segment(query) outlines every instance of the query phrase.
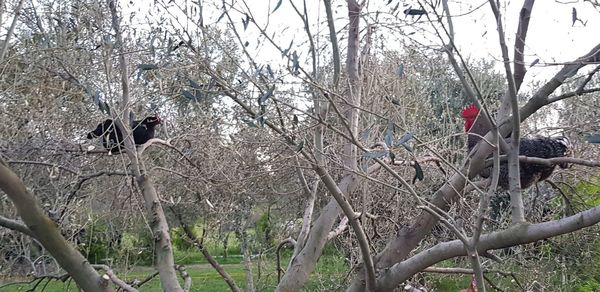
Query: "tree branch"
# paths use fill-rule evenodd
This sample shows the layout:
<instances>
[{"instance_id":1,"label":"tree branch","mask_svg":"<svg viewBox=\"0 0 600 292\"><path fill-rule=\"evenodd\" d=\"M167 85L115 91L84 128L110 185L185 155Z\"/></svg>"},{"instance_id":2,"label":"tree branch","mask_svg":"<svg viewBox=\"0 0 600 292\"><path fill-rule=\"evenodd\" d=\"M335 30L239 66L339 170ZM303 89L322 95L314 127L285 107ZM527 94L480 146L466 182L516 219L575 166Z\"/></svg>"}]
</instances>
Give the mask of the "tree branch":
<instances>
[{"instance_id":1,"label":"tree branch","mask_svg":"<svg viewBox=\"0 0 600 292\"><path fill-rule=\"evenodd\" d=\"M543 158L535 157L529 157L521 155L518 157L520 162L525 163L531 163L538 164L546 166L553 166L561 164L574 164L592 167L600 167L600 161L594 161L583 159L568 157ZM500 156L500 161L507 161L507 156L505 155ZM486 159L486 166L491 165L492 161Z\"/></svg>"},{"instance_id":2,"label":"tree branch","mask_svg":"<svg viewBox=\"0 0 600 292\"><path fill-rule=\"evenodd\" d=\"M512 223L515 224L525 221L524 208L521 192L520 177L520 167L518 157L519 153L520 135L520 128L519 107L517 97L517 86L510 65L510 59L508 53L502 20L499 9L494 0L489 0L493 13L496 19L498 35L505 69L508 86L507 94L502 102L504 104L510 104L513 118L512 121L512 128L511 141L508 153L509 183L509 189L511 200L511 209ZM478 289L480 284L483 284L483 279L478 279Z\"/></svg>"},{"instance_id":3,"label":"tree branch","mask_svg":"<svg viewBox=\"0 0 600 292\"><path fill-rule=\"evenodd\" d=\"M303 215L302 226L297 238L297 244L294 245L294 251L290 261L297 256L304 246L306 242L307 238L310 233L312 219L316 197L318 190L319 180L315 180L313 183L312 188L309 186L304 174L300 166L300 162L296 156L296 171L306 197L306 206Z\"/></svg>"},{"instance_id":4,"label":"tree branch","mask_svg":"<svg viewBox=\"0 0 600 292\"><path fill-rule=\"evenodd\" d=\"M0 216L0 226L13 230L17 231L32 237L35 238L35 234L22 222L17 220L10 219L3 216Z\"/></svg>"},{"instance_id":5,"label":"tree branch","mask_svg":"<svg viewBox=\"0 0 600 292\"><path fill-rule=\"evenodd\" d=\"M11 37L14 33L14 31L20 15L22 6L24 2L24 0L19 0L14 12L14 16L13 20L4 40L3 41L3 45L0 52L0 62L3 62L5 56L9 46ZM4 7L0 7L1 10Z\"/></svg>"},{"instance_id":6,"label":"tree branch","mask_svg":"<svg viewBox=\"0 0 600 292\"><path fill-rule=\"evenodd\" d=\"M185 266L181 265L176 265L175 268L179 272L181 276L184 280L183 290L184 292L188 292L190 289L192 282L191 276L189 274L186 270Z\"/></svg>"},{"instance_id":7,"label":"tree branch","mask_svg":"<svg viewBox=\"0 0 600 292\"><path fill-rule=\"evenodd\" d=\"M175 211L171 208L183 230L188 239L191 240L194 245L203 255L211 265L219 274L233 292L241 292L242 290L236 285L235 281L213 257L194 233L192 227L183 221L182 215Z\"/></svg>"},{"instance_id":8,"label":"tree branch","mask_svg":"<svg viewBox=\"0 0 600 292\"><path fill-rule=\"evenodd\" d=\"M287 244L291 245L296 250L297 242L291 237L284 240L279 243L276 249L276 261L277 277L277 281L278 285L281 280L281 274L284 270L281 268L281 264L280 253L281 249Z\"/></svg>"},{"instance_id":9,"label":"tree branch","mask_svg":"<svg viewBox=\"0 0 600 292\"><path fill-rule=\"evenodd\" d=\"M182 290L174 266L174 261L173 252L168 223L158 194L135 148L133 137L129 128L123 125L123 121L129 121L130 105L129 76L125 50L116 4L114 0L107 0L111 16L111 22L116 38L115 45L119 50L119 66L121 78L121 104L122 118L118 118L114 119L117 126L126 137L125 141L125 150L132 164L133 172L136 178L136 182L139 187L144 199L146 210L149 214L148 217L152 218L151 223L152 236L154 240L155 263L163 290L177 292Z\"/></svg>"},{"instance_id":10,"label":"tree branch","mask_svg":"<svg viewBox=\"0 0 600 292\"><path fill-rule=\"evenodd\" d=\"M108 265L97 264L95 265L91 265L96 269L98 269L104 271L110 280L117 286L125 291L132 292L137 292L138 290L128 284L124 281L120 279L115 275L113 271Z\"/></svg>"},{"instance_id":11,"label":"tree branch","mask_svg":"<svg viewBox=\"0 0 600 292\"><path fill-rule=\"evenodd\" d=\"M0 187L8 196L15 206L19 215L27 226L46 250L55 258L62 268L66 270L80 287L87 291L112 291L112 287L104 286L102 277L92 268L84 257L72 246L64 239L56 225L57 224L48 217L35 198L27 189L19 177L9 169L7 163L0 157Z\"/></svg>"},{"instance_id":12,"label":"tree branch","mask_svg":"<svg viewBox=\"0 0 600 292\"><path fill-rule=\"evenodd\" d=\"M517 93L524 79L526 72L524 61L525 41L527 35L529 23L533 6L535 0L525 0L521 9L519 16L519 22L515 40L514 51L514 60L513 64L514 68L514 76L516 89Z\"/></svg>"},{"instance_id":13,"label":"tree branch","mask_svg":"<svg viewBox=\"0 0 600 292\"><path fill-rule=\"evenodd\" d=\"M338 86L341 67L340 55L338 45L337 36L334 24L334 20L331 3L331 0L324 0L324 4L326 12L330 39L332 47L332 54L334 70L333 79L333 87L335 90Z\"/></svg>"},{"instance_id":14,"label":"tree branch","mask_svg":"<svg viewBox=\"0 0 600 292\"><path fill-rule=\"evenodd\" d=\"M340 221L337 227L333 230L331 230L327 236L327 240L329 241L333 239L346 230L348 226L348 217L346 216L344 216Z\"/></svg>"},{"instance_id":15,"label":"tree branch","mask_svg":"<svg viewBox=\"0 0 600 292\"><path fill-rule=\"evenodd\" d=\"M42 162L38 161L20 160L8 160L7 163L10 164L24 164L41 165L45 166L54 167L61 169L73 174L78 174L78 172L73 169L60 165L54 163Z\"/></svg>"},{"instance_id":16,"label":"tree branch","mask_svg":"<svg viewBox=\"0 0 600 292\"><path fill-rule=\"evenodd\" d=\"M540 240L576 231L583 228L588 227L600 222L600 206L599 206L562 219L536 224L528 224L526 223L515 225L505 230L488 234L482 235L479 244L477 248L479 253L484 253L489 250L505 248L512 246L534 242ZM416 273L446 259L467 255L466 251L460 239L447 242L441 243L422 252L404 261L393 266L382 275L378 282L378 288L384 291L390 291L394 289L401 283Z\"/></svg>"}]
</instances>

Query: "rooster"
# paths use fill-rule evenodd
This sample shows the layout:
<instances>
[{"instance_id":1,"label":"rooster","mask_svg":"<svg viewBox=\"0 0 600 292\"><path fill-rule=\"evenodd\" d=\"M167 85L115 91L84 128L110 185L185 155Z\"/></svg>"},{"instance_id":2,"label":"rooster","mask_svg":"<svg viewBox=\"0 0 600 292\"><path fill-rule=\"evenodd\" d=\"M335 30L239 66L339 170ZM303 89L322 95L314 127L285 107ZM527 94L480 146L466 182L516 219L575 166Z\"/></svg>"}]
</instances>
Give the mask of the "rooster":
<instances>
[{"instance_id":1,"label":"rooster","mask_svg":"<svg viewBox=\"0 0 600 292\"><path fill-rule=\"evenodd\" d=\"M112 119L108 119L97 125L96 129L87 134L87 138L90 139L101 137L102 143L105 149L106 149L111 153L120 153L124 145L123 135ZM133 136L135 145L142 145L155 136L155 127L161 123L161 118L157 115L153 116L149 116L144 119L139 121L135 121L130 125L133 130Z\"/></svg>"},{"instance_id":2,"label":"rooster","mask_svg":"<svg viewBox=\"0 0 600 292\"><path fill-rule=\"evenodd\" d=\"M567 137L557 137L553 138L545 137L537 137L535 138L520 138L519 155L523 156L549 159L547 158L566 157L570 152L571 144ZM469 151L474 147L491 128L491 123L483 115L479 115L479 110L476 105L472 104L464 109L461 114L464 121L465 132L468 133L467 143ZM520 165L520 181L522 190L527 188L540 181L546 180L551 175L556 166L550 166L532 163L521 162ZM508 166L506 162L501 162L500 169L498 186L507 191L509 186L508 179ZM478 174L485 178L489 177L491 172L488 168ZM568 164L558 164L562 168L566 168Z\"/></svg>"},{"instance_id":3,"label":"rooster","mask_svg":"<svg viewBox=\"0 0 600 292\"><path fill-rule=\"evenodd\" d=\"M149 116L144 119L140 121L134 121L132 125L134 142L137 145L141 145L145 143L151 139L155 137L155 127L162 123L160 118L157 113L155 116Z\"/></svg>"}]
</instances>

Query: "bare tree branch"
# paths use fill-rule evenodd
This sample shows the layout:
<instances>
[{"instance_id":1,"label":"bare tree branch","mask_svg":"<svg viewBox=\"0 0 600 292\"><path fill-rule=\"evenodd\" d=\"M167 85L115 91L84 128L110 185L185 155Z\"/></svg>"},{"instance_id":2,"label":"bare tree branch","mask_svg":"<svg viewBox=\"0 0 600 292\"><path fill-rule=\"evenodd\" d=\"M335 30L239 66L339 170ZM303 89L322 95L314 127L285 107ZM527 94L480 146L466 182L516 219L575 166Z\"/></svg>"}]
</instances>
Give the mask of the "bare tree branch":
<instances>
[{"instance_id":1,"label":"bare tree branch","mask_svg":"<svg viewBox=\"0 0 600 292\"><path fill-rule=\"evenodd\" d=\"M583 159L568 157L545 158L533 157L529 157L521 155L517 158L519 158L520 162L538 164L548 166L553 166L561 164L574 164L592 167L600 167L600 162ZM507 161L507 156L505 155L500 156L500 161ZM486 165L490 164L490 161L486 161Z\"/></svg>"},{"instance_id":2,"label":"bare tree branch","mask_svg":"<svg viewBox=\"0 0 600 292\"><path fill-rule=\"evenodd\" d=\"M337 227L331 231L329 233L327 236L327 240L329 241L333 239L339 235L347 229L348 225L348 217L346 216L344 216L340 221Z\"/></svg>"},{"instance_id":3,"label":"bare tree branch","mask_svg":"<svg viewBox=\"0 0 600 292\"><path fill-rule=\"evenodd\" d=\"M35 238L35 236L33 232L22 222L17 220L10 219L3 216L0 216L0 226L13 230L17 231L32 237Z\"/></svg>"},{"instance_id":4,"label":"bare tree branch","mask_svg":"<svg viewBox=\"0 0 600 292\"><path fill-rule=\"evenodd\" d=\"M281 280L281 272L282 274L283 270L281 267L281 258L280 260L281 255L280 253L282 248L287 244L291 245L295 250L296 248L297 242L292 238L287 238L279 243L276 249L276 262L277 278L277 282L278 284Z\"/></svg>"},{"instance_id":5,"label":"bare tree branch","mask_svg":"<svg viewBox=\"0 0 600 292\"><path fill-rule=\"evenodd\" d=\"M516 89L517 93L524 79L526 72L524 61L525 43L526 38L528 30L529 22L531 16L533 5L536 0L525 0L519 14L519 22L515 40L514 51L514 76Z\"/></svg>"},{"instance_id":6,"label":"bare tree branch","mask_svg":"<svg viewBox=\"0 0 600 292\"><path fill-rule=\"evenodd\" d=\"M25 164L40 165L58 168L77 175L78 173L76 170L60 165L53 163L37 161L21 160L8 160L7 163L10 164Z\"/></svg>"},{"instance_id":7,"label":"bare tree branch","mask_svg":"<svg viewBox=\"0 0 600 292\"><path fill-rule=\"evenodd\" d=\"M183 230L186 236L203 255L211 265L219 274L233 292L241 292L242 290L236 285L235 281L225 270L214 258L209 252L201 241L197 237L194 233L192 227L183 221L181 214L177 212L172 208L171 208Z\"/></svg>"},{"instance_id":8,"label":"bare tree branch","mask_svg":"<svg viewBox=\"0 0 600 292\"><path fill-rule=\"evenodd\" d=\"M98 269L104 271L109 278L111 282L118 286L119 288L129 292L137 292L138 290L128 284L124 281L118 278L110 267L106 265L91 265L96 269Z\"/></svg>"},{"instance_id":9,"label":"bare tree branch","mask_svg":"<svg viewBox=\"0 0 600 292\"><path fill-rule=\"evenodd\" d=\"M184 280L183 290L184 292L188 292L190 290L192 282L191 276L189 274L186 270L186 268L182 265L177 265L176 264L175 269L178 270L181 276Z\"/></svg>"},{"instance_id":10,"label":"bare tree branch","mask_svg":"<svg viewBox=\"0 0 600 292\"><path fill-rule=\"evenodd\" d=\"M9 168L5 161L0 158L0 187L8 196L15 206L19 214L23 221L35 236L35 237L53 256L57 261L73 278L77 282L79 286L88 291L112 291L112 287L105 286L101 276L96 272L82 255L64 239L56 225L46 214L32 194L27 189L18 176L13 172Z\"/></svg>"},{"instance_id":11,"label":"bare tree branch","mask_svg":"<svg viewBox=\"0 0 600 292\"><path fill-rule=\"evenodd\" d=\"M296 171L302 187L307 198L306 200L306 204L303 215L302 227L301 228L297 238L297 244L294 244L294 251L290 261L291 262L293 258L297 256L305 244L311 228L312 218L316 197L318 190L319 180L315 180L312 186L312 188L309 186L303 171L300 167L300 162L296 156L295 161L297 166Z\"/></svg>"},{"instance_id":12,"label":"bare tree branch","mask_svg":"<svg viewBox=\"0 0 600 292\"><path fill-rule=\"evenodd\" d=\"M532 242L572 232L595 224L600 222L600 207L596 207L565 218L536 224L523 224L515 225L505 230L488 234L482 235L478 247L478 252L483 253L489 250L498 249ZM441 243L418 254L402 262L395 265L385 272L378 280L378 288L384 291L390 291L414 274L446 259L467 255L462 243L459 239L453 241Z\"/></svg>"},{"instance_id":13,"label":"bare tree branch","mask_svg":"<svg viewBox=\"0 0 600 292\"><path fill-rule=\"evenodd\" d=\"M167 220L157 192L151 180L139 158L137 151L135 151L134 141L129 127L125 127L123 121L129 121L130 106L129 93L129 74L124 45L116 4L114 0L107 0L111 15L112 28L115 33L116 40L115 44L119 50L119 66L121 78L121 92L122 96L121 101L122 118L118 118L114 119L117 126L126 137L125 141L125 150L132 164L133 171L136 178L136 182L140 189L146 205L146 209L152 219L151 224L152 234L155 241L154 246L156 261L156 267L159 272L160 281L163 290L176 292L183 290L178 280L174 265L173 251L169 232L169 228Z\"/></svg>"},{"instance_id":14,"label":"bare tree branch","mask_svg":"<svg viewBox=\"0 0 600 292\"><path fill-rule=\"evenodd\" d=\"M333 87L335 90L338 86L340 75L341 67L340 54L338 46L337 36L335 28L333 15L331 3L331 0L324 0L324 4L326 12L329 32L330 41L332 46L332 55L334 68L333 81Z\"/></svg>"},{"instance_id":15,"label":"bare tree branch","mask_svg":"<svg viewBox=\"0 0 600 292\"><path fill-rule=\"evenodd\" d=\"M518 158L520 146L520 128L519 107L517 97L517 87L510 65L510 59L508 53L502 20L502 17L495 1L489 0L493 12L496 19L498 35L506 74L506 78L508 85L507 95L503 101L504 104L510 104L512 112L512 130L510 147L508 151L509 185L509 189L511 200L511 209L512 223L515 224L525 222L524 207L521 193L520 176L520 167ZM478 279L478 287L483 284L483 279Z\"/></svg>"},{"instance_id":16,"label":"bare tree branch","mask_svg":"<svg viewBox=\"0 0 600 292\"><path fill-rule=\"evenodd\" d=\"M9 46L11 37L14 33L15 28L18 21L18 19L21 13L21 9L24 2L24 0L19 0L19 1L15 9L14 14L13 20L4 40L3 41L3 45L0 52L0 62L3 62L5 56ZM1 6L0 9L4 9Z\"/></svg>"}]
</instances>

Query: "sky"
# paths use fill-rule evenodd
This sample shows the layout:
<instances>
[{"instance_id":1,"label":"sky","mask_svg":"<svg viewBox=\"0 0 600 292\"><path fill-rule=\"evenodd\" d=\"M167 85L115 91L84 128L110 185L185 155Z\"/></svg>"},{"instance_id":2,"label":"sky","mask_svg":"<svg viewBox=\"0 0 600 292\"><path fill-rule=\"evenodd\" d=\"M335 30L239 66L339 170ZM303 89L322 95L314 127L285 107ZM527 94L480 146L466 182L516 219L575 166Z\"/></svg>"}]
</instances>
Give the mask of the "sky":
<instances>
[{"instance_id":1,"label":"sky","mask_svg":"<svg viewBox=\"0 0 600 292\"><path fill-rule=\"evenodd\" d=\"M565 62L584 54L600 41L600 10L593 9L592 5L581 0L537 0L534 5L527 41L526 58L533 60L539 57L541 62ZM456 35L455 41L463 54L476 57L488 57L499 59L499 48L495 22L487 0L448 0L453 19ZM290 0L282 0L277 9L273 12L280 0L243 1L239 0L231 0L237 9L251 12L255 20L266 27L268 32L283 45L287 45L293 39L300 45L305 37L301 20L292 7ZM410 7L419 8L418 1L404 0L371 0L363 11L368 19L373 19L378 12L382 15L378 19L383 23L379 32L392 41L403 36L395 35L398 30L410 32L406 24L411 22L411 18L398 13L397 17L390 17L388 12L395 6L399 5L398 12ZM523 1L509 0L501 2L501 12L504 18L505 31L509 45L513 44L518 22L518 15ZM308 0L308 12L311 30L314 35L327 33L324 8L322 1ZM203 6L204 24L223 26L227 20L221 17L221 1L200 1ZM333 0L334 14L338 31L348 23L346 0ZM244 31L242 21L243 15L232 10L231 14L241 35L250 40L258 36L258 31L251 24ZM138 15L151 7L127 0L122 0L125 19L132 11L137 11ZM410 37L439 42L430 31L415 30L417 34ZM572 25L572 8L576 8L578 17L586 24L579 22ZM302 10L302 0L292 0L298 8ZM256 42L248 47L251 51L256 49ZM421 27L427 27L423 20L417 24ZM190 6L197 6L191 1L185 1ZM396 30L384 29L396 25ZM263 46L260 50L269 49ZM441 5L437 10L441 13Z\"/></svg>"},{"instance_id":2,"label":"sky","mask_svg":"<svg viewBox=\"0 0 600 292\"><path fill-rule=\"evenodd\" d=\"M526 44L525 59L527 65L539 58L539 62L534 68L528 68L527 80L545 79L558 70L556 65L549 69L547 63L558 63L571 61L584 54L600 42L600 11L595 9L588 3L581 1L573 1L537 0L534 5ZM495 60L498 68L502 69L499 41L494 18L487 0L470 0L454 1L450 0L449 4L456 32L455 41L461 53L468 57ZM302 47L307 47L306 36L299 17L288 0L283 0L277 10L269 15L278 4L277 0L270 1L249 1L245 8L237 2L243 10L250 11L258 22L268 26L268 30L284 48L293 40L301 54L307 56L307 50L302 51ZM390 40L390 44L397 42L399 46L403 37L397 31L411 32L410 27L403 27L406 21L411 22L410 17L406 17L401 13L396 17L390 17L388 12L395 6L399 4L399 12L409 7L418 8L418 1L410 1L392 0L387 6L388 0L372 0L364 11L372 20L379 10L383 16L378 17L382 23L380 34ZM502 1L501 13L504 17L505 32L511 55L518 23L518 17L523 1ZM251 27L244 31L240 13L238 27L244 37L250 40L249 50L256 52L256 57L267 62L277 62L281 60L280 55L266 44L258 45L252 41L259 32ZM307 5L312 34L326 35L325 12L322 1L312 1ZM438 46L442 43L432 32L430 24L419 23L419 27L411 37L421 42L429 42ZM340 30L348 23L346 1L334 0L333 4L336 21L336 29ZM577 9L577 15L585 24L578 21L572 25L572 8ZM216 21L219 14L207 16L207 22ZM302 1L295 0L296 5L301 9ZM317 42L326 42L325 37L317 38ZM340 44L345 48L345 43L343 39ZM385 30L386 26L395 28Z\"/></svg>"},{"instance_id":3,"label":"sky","mask_svg":"<svg viewBox=\"0 0 600 292\"><path fill-rule=\"evenodd\" d=\"M548 77L549 73L558 71L558 67L554 66L550 71L546 63L559 63L571 61L587 53L600 42L600 11L593 9L591 5L582 1L572 1L568 4L564 4L551 0L537 0L534 5L527 36L525 52L525 63L529 64L537 59L541 60L537 65L528 69L527 79L533 80L539 77L543 79ZM501 65L499 40L489 6L485 5L483 9L469 16L457 17L455 23L457 34L457 41L461 50L475 56L485 58L491 58ZM502 12L506 18L504 22L511 56L518 24L518 17L523 1L510 1L508 6ZM578 17L585 25L578 21L573 25L571 16L573 7L576 8Z\"/></svg>"},{"instance_id":4,"label":"sky","mask_svg":"<svg viewBox=\"0 0 600 292\"><path fill-rule=\"evenodd\" d=\"M531 64L534 60L540 59L534 67L528 67L524 87L534 81L544 81L551 77L561 67L548 63L561 63L571 61L583 55L600 42L600 9L596 9L588 2L581 0L539 0L534 3L525 49L525 64ZM234 3L234 9L230 12L236 27L243 40L248 42L247 50L259 63L270 64L273 69L285 64L280 52L261 36L258 29L251 24L244 29L243 21L245 12L250 12L258 24L266 29L268 35L272 37L279 46L286 48L293 41L292 51L297 50L305 67L308 67L308 42L301 19L293 8L290 0L228 0L227 3ZM455 42L460 53L467 58L481 58L493 61L499 72L503 72L499 42L495 20L487 0L449 0L449 6L453 19L455 34ZM362 27L365 27L365 19L371 22L378 21L377 35L386 40L386 45L390 48L396 47L401 48L403 43L413 41L439 48L442 44L425 18L415 19L404 15L402 11L407 8L419 8L418 0L371 0L365 8ZM311 32L315 37L317 47L329 48L328 35L323 1L307 0L307 11ZM505 33L511 57L519 14L523 0L500 1ZM203 7L204 25L226 28L227 17L222 17L222 1L200 1ZM341 48L345 50L346 42L343 28L348 24L346 0L333 0L335 23ZM140 16L148 9L164 9L123 0L122 5L125 20L133 10ZM572 8L577 10L579 21L572 23ZM167 4L174 16L182 13L171 4ZM196 1L176 1L180 3L186 2L188 7L197 6ZM302 0L292 0L298 8L302 10ZM395 15L389 14L395 6L399 6ZM178 19L186 24L185 16ZM191 19L186 25L195 25ZM326 52L321 58L330 58ZM442 12L441 5L435 10ZM436 18L431 12L429 17Z\"/></svg>"}]
</instances>

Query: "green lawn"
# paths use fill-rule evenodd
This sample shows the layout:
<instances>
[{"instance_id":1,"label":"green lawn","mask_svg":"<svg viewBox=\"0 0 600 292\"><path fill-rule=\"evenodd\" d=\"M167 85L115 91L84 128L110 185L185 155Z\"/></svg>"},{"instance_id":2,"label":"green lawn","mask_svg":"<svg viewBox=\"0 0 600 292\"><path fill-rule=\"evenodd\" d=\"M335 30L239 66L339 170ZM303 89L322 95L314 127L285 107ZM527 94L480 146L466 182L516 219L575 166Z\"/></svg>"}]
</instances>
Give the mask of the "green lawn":
<instances>
[{"instance_id":1,"label":"green lawn","mask_svg":"<svg viewBox=\"0 0 600 292\"><path fill-rule=\"evenodd\" d=\"M339 290L339 280L345 277L347 268L339 255L327 255L322 257L305 288L306 291L326 291ZM229 291L228 286L214 269L209 264L197 264L186 267L192 279L192 286L191 291L205 292L216 291ZM253 262L255 286L257 291L274 291L277 276L274 261L265 258L262 263L261 277L258 281L257 261ZM233 256L226 260L220 260L220 262L235 262L233 263L222 263L225 269L234 279L240 288L245 288L245 274L240 257ZM73 282L69 281L64 283L56 280L48 282L44 281L36 287L35 291L61 292L71 291L76 292L77 290ZM127 281L135 279L142 280L155 271L152 267L136 267L128 271L115 270L118 276ZM4 292L21 291L27 291L33 287L35 283L7 284L9 283L30 281L32 279L12 279L0 279L0 291ZM162 291L157 275L153 280L143 285L139 290L141 291L158 292ZM283 263L285 268L287 256ZM48 285L43 289L41 287Z\"/></svg>"},{"instance_id":2,"label":"green lawn","mask_svg":"<svg viewBox=\"0 0 600 292\"><path fill-rule=\"evenodd\" d=\"M188 268L187 270L192 279L192 287L191 291L225 291L229 290L226 284L214 269L203 265ZM60 292L65 291L71 291L76 292L77 290L72 281L65 282L55 281L51 281L43 290L42 288L46 282L44 282L37 287L36 291ZM142 279L153 273L151 268L142 267L128 272L118 272L117 275L125 280ZM242 264L229 264L224 266L227 272L235 279L238 284L242 286L245 278ZM15 285L1 286L0 291L4 292L17 291L26 291L32 288L34 284L13 284ZM153 280L143 285L140 289L141 291L158 292L162 291L157 275ZM4 285L8 282L13 282L20 280L18 279L3 279ZM27 281L27 279L21 279L21 281Z\"/></svg>"}]
</instances>

